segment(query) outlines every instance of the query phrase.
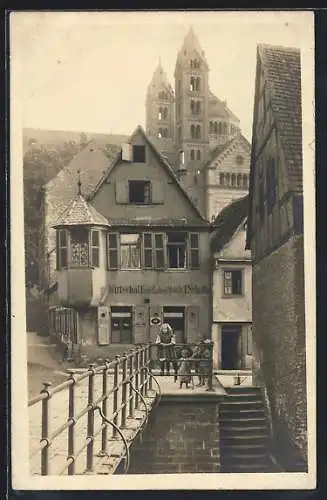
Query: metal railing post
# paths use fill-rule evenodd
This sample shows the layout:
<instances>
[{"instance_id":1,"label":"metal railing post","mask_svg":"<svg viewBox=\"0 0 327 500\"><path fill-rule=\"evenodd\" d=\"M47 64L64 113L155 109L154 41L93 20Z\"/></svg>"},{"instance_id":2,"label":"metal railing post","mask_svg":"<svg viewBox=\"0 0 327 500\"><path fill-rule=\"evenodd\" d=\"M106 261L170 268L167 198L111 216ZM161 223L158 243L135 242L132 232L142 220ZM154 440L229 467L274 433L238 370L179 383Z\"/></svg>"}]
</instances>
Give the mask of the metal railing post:
<instances>
[{"instance_id":1,"label":"metal railing post","mask_svg":"<svg viewBox=\"0 0 327 500\"><path fill-rule=\"evenodd\" d=\"M127 397L127 353L125 352L123 353L122 370L122 381L121 402L121 426L123 429L126 425L126 419Z\"/></svg>"},{"instance_id":2,"label":"metal railing post","mask_svg":"<svg viewBox=\"0 0 327 500\"><path fill-rule=\"evenodd\" d=\"M139 346L136 346L135 361L135 388L138 392L139 388ZM139 396L138 394L136 391L135 395L135 409L137 409L139 405Z\"/></svg>"},{"instance_id":3,"label":"metal railing post","mask_svg":"<svg viewBox=\"0 0 327 500\"><path fill-rule=\"evenodd\" d=\"M49 454L49 445L50 447L49 438L49 418L50 414L49 401L51 396L48 388L52 385L51 382L43 382L43 388L40 393L47 393L47 397L42 400L42 423L41 436L41 440L46 440L46 447L42 448L41 455L41 475L47 475L50 473Z\"/></svg>"},{"instance_id":4,"label":"metal railing post","mask_svg":"<svg viewBox=\"0 0 327 500\"><path fill-rule=\"evenodd\" d=\"M69 464L68 469L68 475L73 475L75 472L75 461L74 457L75 449L75 422L74 420L68 429L68 457L73 459L72 463ZM74 374L73 370L70 374L70 378L73 382L69 387L69 401L68 418L69 420L74 419L75 415L75 381Z\"/></svg>"},{"instance_id":5,"label":"metal railing post","mask_svg":"<svg viewBox=\"0 0 327 500\"><path fill-rule=\"evenodd\" d=\"M208 386L208 390L211 391L213 390L213 344L211 341L209 351L210 349L210 362L209 373Z\"/></svg>"},{"instance_id":6,"label":"metal railing post","mask_svg":"<svg viewBox=\"0 0 327 500\"><path fill-rule=\"evenodd\" d=\"M149 377L147 369L148 365L148 348L147 344L144 348L144 360L143 358L144 364L143 372L144 376L144 394L142 395L146 396L148 391L148 379Z\"/></svg>"},{"instance_id":7,"label":"metal railing post","mask_svg":"<svg viewBox=\"0 0 327 500\"><path fill-rule=\"evenodd\" d=\"M131 348L128 362L129 376L129 382L130 380L129 389L129 417L133 419L134 413L134 406L133 408L134 400L134 392L132 388L133 381L134 375L133 368L134 370L133 362L134 364L134 350L132 349Z\"/></svg>"},{"instance_id":8,"label":"metal railing post","mask_svg":"<svg viewBox=\"0 0 327 500\"><path fill-rule=\"evenodd\" d=\"M148 361L149 379L149 390L152 390L152 378L151 374L152 370L152 346L153 345L149 344L148 349Z\"/></svg>"},{"instance_id":9,"label":"metal railing post","mask_svg":"<svg viewBox=\"0 0 327 500\"><path fill-rule=\"evenodd\" d=\"M105 360L105 366L103 371L102 386L102 394L103 398L102 405L102 412L105 418L106 416L107 418L108 396L108 378L109 360ZM108 425L103 419L103 424L104 426L102 430L101 443L101 454L105 455L107 451L108 433Z\"/></svg>"},{"instance_id":10,"label":"metal railing post","mask_svg":"<svg viewBox=\"0 0 327 500\"><path fill-rule=\"evenodd\" d=\"M115 357L114 373L113 392L113 422L117 427L118 423L118 416L117 412L118 404L118 375L120 360L120 358L117 354ZM117 430L113 427L112 434L113 438L115 438L117 434Z\"/></svg>"},{"instance_id":11,"label":"metal railing post","mask_svg":"<svg viewBox=\"0 0 327 500\"><path fill-rule=\"evenodd\" d=\"M89 370L91 370L88 380L88 404L90 407L88 411L87 420L87 438L90 440L87 446L87 452L86 471L93 471L94 443L94 411L93 407L94 391L94 365L89 365Z\"/></svg>"},{"instance_id":12,"label":"metal railing post","mask_svg":"<svg viewBox=\"0 0 327 500\"><path fill-rule=\"evenodd\" d=\"M143 397L144 395L144 346L141 346L140 355L140 392Z\"/></svg>"}]
</instances>

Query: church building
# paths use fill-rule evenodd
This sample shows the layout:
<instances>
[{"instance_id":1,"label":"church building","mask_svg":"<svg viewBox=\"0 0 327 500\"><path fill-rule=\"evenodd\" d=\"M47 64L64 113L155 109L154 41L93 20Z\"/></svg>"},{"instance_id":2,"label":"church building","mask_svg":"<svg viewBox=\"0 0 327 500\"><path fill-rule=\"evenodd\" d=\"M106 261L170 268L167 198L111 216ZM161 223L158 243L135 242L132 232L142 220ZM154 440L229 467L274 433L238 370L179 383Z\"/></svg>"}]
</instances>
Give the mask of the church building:
<instances>
[{"instance_id":1,"label":"church building","mask_svg":"<svg viewBox=\"0 0 327 500\"><path fill-rule=\"evenodd\" d=\"M174 76L174 90L160 61L147 90L146 103L146 133L162 154L167 158L184 188L196 206L208 220L213 220L225 206L239 198L244 197L248 191L248 185L250 154L250 144L241 133L239 120L228 107L226 101L222 101L211 91L209 83L209 65L205 53L191 27L177 55Z\"/></svg>"}]
</instances>

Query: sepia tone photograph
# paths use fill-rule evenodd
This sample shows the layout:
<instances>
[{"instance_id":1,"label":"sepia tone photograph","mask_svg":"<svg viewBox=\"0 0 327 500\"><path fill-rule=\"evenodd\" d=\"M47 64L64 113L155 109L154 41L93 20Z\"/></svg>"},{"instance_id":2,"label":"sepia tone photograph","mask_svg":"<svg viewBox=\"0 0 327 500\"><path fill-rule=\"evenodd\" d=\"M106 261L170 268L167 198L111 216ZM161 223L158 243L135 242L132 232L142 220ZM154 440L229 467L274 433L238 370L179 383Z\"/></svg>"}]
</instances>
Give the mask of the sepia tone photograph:
<instances>
[{"instance_id":1,"label":"sepia tone photograph","mask_svg":"<svg viewBox=\"0 0 327 500\"><path fill-rule=\"evenodd\" d=\"M315 487L315 265L314 52L313 14L309 12L106 12L12 12L10 21L11 91L12 196L15 201L12 211L12 438L13 486L20 489L253 489L278 488L309 489Z\"/></svg>"}]
</instances>

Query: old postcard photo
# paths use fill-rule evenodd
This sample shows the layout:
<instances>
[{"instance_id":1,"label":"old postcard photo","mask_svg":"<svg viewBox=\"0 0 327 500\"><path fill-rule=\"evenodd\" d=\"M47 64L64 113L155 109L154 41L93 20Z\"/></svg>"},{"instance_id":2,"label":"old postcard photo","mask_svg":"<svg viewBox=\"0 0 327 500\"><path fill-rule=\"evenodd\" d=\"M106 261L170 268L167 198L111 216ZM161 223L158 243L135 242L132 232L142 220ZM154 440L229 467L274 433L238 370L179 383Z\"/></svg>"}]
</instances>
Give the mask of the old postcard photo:
<instances>
[{"instance_id":1,"label":"old postcard photo","mask_svg":"<svg viewBox=\"0 0 327 500\"><path fill-rule=\"evenodd\" d=\"M316 483L315 273L314 36L312 12L12 12L10 18L11 137L12 429L12 472L14 489L313 489Z\"/></svg>"}]
</instances>

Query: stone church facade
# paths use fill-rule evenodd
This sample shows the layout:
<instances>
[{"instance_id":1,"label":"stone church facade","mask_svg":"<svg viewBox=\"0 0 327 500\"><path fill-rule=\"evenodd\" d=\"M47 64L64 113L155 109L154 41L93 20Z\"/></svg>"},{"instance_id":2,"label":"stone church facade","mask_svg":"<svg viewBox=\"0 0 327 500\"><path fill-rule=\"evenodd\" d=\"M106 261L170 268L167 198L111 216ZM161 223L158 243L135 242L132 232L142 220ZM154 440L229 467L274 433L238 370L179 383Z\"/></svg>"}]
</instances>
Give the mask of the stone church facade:
<instances>
[{"instance_id":1,"label":"stone church facade","mask_svg":"<svg viewBox=\"0 0 327 500\"><path fill-rule=\"evenodd\" d=\"M174 77L174 88L170 83L160 61L148 86L146 100L146 132L148 136L173 167L182 185L196 206L208 220L214 219L222 209L230 203L246 195L248 191L250 152L250 145L241 132L239 120L228 107L226 101L221 100L211 91L209 83L209 65L204 52L192 28L187 34L177 56Z\"/></svg>"}]
</instances>

